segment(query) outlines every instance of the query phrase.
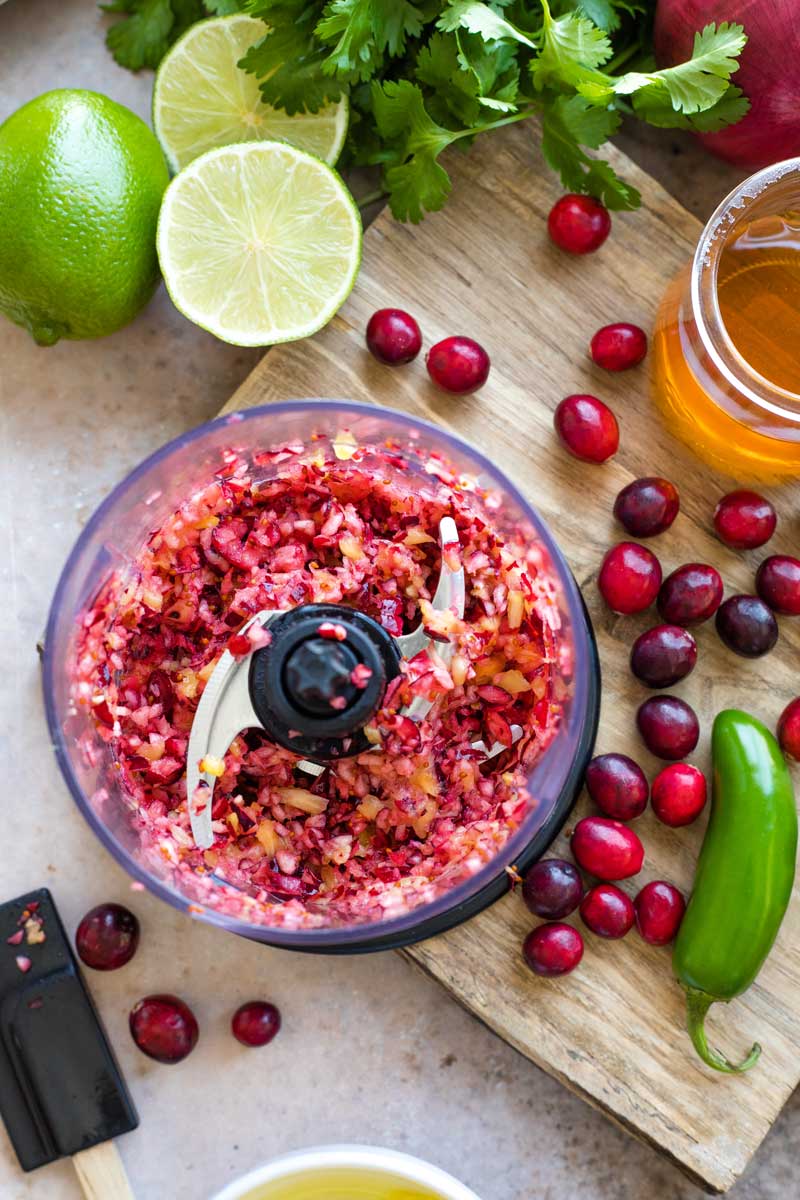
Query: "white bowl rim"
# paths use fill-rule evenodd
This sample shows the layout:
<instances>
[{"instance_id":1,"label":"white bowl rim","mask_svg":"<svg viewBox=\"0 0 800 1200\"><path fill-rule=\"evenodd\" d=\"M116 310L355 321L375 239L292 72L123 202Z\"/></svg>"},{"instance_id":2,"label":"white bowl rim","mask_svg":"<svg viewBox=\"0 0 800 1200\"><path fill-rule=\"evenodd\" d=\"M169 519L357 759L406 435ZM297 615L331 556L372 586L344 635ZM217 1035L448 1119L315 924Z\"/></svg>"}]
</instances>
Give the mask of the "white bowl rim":
<instances>
[{"instance_id":1,"label":"white bowl rim","mask_svg":"<svg viewBox=\"0 0 800 1200\"><path fill-rule=\"evenodd\" d=\"M334 1167L342 1167L393 1172L405 1181L419 1184L440 1193L442 1200L480 1200L476 1193L440 1168L403 1152L384 1148L361 1145L342 1144L316 1147L291 1152L269 1162L228 1185L213 1196L210 1200L247 1200L248 1192L261 1185L290 1178L298 1173Z\"/></svg>"}]
</instances>

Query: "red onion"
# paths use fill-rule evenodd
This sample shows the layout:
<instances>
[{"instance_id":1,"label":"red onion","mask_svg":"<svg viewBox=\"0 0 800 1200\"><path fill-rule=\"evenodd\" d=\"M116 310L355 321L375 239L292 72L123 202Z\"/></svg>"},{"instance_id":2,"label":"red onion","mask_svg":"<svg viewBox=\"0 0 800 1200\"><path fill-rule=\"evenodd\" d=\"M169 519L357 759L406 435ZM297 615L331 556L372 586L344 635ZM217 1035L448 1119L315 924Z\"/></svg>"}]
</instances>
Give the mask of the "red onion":
<instances>
[{"instance_id":1,"label":"red onion","mask_svg":"<svg viewBox=\"0 0 800 1200\"><path fill-rule=\"evenodd\" d=\"M699 135L704 145L718 156L740 166L755 169L800 154L800 16L796 0L659 0L656 14L654 44L658 66L665 67L690 58L695 32L711 22L740 22L749 38L732 81L750 98L751 109L742 120L716 133Z\"/></svg>"}]
</instances>

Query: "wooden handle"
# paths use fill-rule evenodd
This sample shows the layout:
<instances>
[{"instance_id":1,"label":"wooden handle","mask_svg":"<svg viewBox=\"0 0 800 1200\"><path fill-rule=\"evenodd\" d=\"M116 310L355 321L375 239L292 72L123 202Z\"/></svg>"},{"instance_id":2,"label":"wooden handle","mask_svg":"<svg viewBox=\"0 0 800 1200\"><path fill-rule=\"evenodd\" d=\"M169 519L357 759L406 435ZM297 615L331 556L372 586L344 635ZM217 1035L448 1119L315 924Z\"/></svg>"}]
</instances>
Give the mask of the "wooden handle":
<instances>
[{"instance_id":1,"label":"wooden handle","mask_svg":"<svg viewBox=\"0 0 800 1200\"><path fill-rule=\"evenodd\" d=\"M116 1144L112 1141L106 1141L73 1156L72 1160L86 1200L135 1200Z\"/></svg>"}]
</instances>

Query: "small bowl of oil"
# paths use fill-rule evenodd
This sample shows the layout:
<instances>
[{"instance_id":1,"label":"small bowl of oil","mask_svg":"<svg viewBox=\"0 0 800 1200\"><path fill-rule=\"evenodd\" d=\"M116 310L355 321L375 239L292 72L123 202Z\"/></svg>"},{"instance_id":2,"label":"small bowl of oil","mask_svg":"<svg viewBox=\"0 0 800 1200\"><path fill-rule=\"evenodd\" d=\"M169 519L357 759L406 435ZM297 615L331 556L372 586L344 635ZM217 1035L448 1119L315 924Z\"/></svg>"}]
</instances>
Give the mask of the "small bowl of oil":
<instances>
[{"instance_id":1,"label":"small bowl of oil","mask_svg":"<svg viewBox=\"0 0 800 1200\"><path fill-rule=\"evenodd\" d=\"M285 1155L255 1170L224 1188L212 1200L480 1200L473 1191L439 1168L404 1153L375 1147L341 1145L308 1149Z\"/></svg>"}]
</instances>

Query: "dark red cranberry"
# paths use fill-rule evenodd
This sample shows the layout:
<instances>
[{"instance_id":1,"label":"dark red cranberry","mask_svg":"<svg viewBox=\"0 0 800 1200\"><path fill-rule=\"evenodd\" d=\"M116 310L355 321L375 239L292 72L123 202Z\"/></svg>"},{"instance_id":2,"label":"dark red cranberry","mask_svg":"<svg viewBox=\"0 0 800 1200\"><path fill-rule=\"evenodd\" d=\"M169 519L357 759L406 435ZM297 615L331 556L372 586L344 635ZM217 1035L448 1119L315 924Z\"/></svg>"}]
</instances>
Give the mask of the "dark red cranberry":
<instances>
[{"instance_id":1,"label":"dark red cranberry","mask_svg":"<svg viewBox=\"0 0 800 1200\"><path fill-rule=\"evenodd\" d=\"M564 975L575 969L581 960L584 949L583 939L580 933L570 925L559 923L548 923L539 926L528 934L523 944L523 955L528 966L538 975L549 977Z\"/></svg>"},{"instance_id":2,"label":"dark red cranberry","mask_svg":"<svg viewBox=\"0 0 800 1200\"><path fill-rule=\"evenodd\" d=\"M624 937L633 925L635 917L633 904L628 896L620 889L612 884L602 883L592 888L586 895L581 903L580 914L583 921L592 932L601 937L612 939Z\"/></svg>"},{"instance_id":3,"label":"dark red cranberry","mask_svg":"<svg viewBox=\"0 0 800 1200\"><path fill-rule=\"evenodd\" d=\"M622 754L608 753L594 758L587 767L585 781L590 797L605 815L617 820L628 821L640 815L646 808L649 791L648 783L643 771L634 760Z\"/></svg>"},{"instance_id":4,"label":"dark red cranberry","mask_svg":"<svg viewBox=\"0 0 800 1200\"><path fill-rule=\"evenodd\" d=\"M546 859L535 863L528 871L523 882L522 895L524 902L534 915L551 920L561 920L575 910L580 902L583 894L583 884L580 874L575 866L566 860L556 859Z\"/></svg>"},{"instance_id":5,"label":"dark red cranberry","mask_svg":"<svg viewBox=\"0 0 800 1200\"><path fill-rule=\"evenodd\" d=\"M81 919L76 932L76 949L83 963L93 969L105 971L118 969L130 961L136 952L139 943L140 929L137 917L124 906L114 903L106 903L93 908Z\"/></svg>"},{"instance_id":6,"label":"dark red cranberry","mask_svg":"<svg viewBox=\"0 0 800 1200\"><path fill-rule=\"evenodd\" d=\"M717 632L727 647L740 656L752 658L759 657L769 652L777 642L779 631L775 615L758 596L736 595L725 601L718 610L715 621Z\"/></svg>"},{"instance_id":7,"label":"dark red cranberry","mask_svg":"<svg viewBox=\"0 0 800 1200\"><path fill-rule=\"evenodd\" d=\"M602 817L586 817L577 822L571 840L572 852L579 865L590 874L607 881L615 881L635 875L641 869L644 857L644 849L638 836L621 822Z\"/></svg>"},{"instance_id":8,"label":"dark red cranberry","mask_svg":"<svg viewBox=\"0 0 800 1200\"><path fill-rule=\"evenodd\" d=\"M680 504L678 491L672 483L660 477L643 477L632 482L619 492L614 507L614 516L632 536L645 538L660 534L671 526L679 512Z\"/></svg>"},{"instance_id":9,"label":"dark red cranberry","mask_svg":"<svg viewBox=\"0 0 800 1200\"><path fill-rule=\"evenodd\" d=\"M548 231L551 239L560 248L573 254L584 254L597 250L607 238L611 228L611 220L608 210L596 200L586 195L566 194L559 199L550 211L548 218Z\"/></svg>"},{"instance_id":10,"label":"dark red cranberry","mask_svg":"<svg viewBox=\"0 0 800 1200\"><path fill-rule=\"evenodd\" d=\"M694 821L706 805L707 787L705 776L697 767L686 763L674 763L661 770L655 778L652 785L651 800L652 808L659 820L672 828L687 825Z\"/></svg>"},{"instance_id":11,"label":"dark red cranberry","mask_svg":"<svg viewBox=\"0 0 800 1200\"><path fill-rule=\"evenodd\" d=\"M176 699L173 684L167 672L162 669L158 669L151 672L145 685L146 698L150 704L161 704L164 715L168 721L172 719Z\"/></svg>"},{"instance_id":12,"label":"dark red cranberry","mask_svg":"<svg viewBox=\"0 0 800 1200\"><path fill-rule=\"evenodd\" d=\"M643 939L653 945L665 945L672 941L678 932L686 907L685 901L680 891L670 883L663 881L652 881L643 887L634 899L634 904L637 928Z\"/></svg>"},{"instance_id":13,"label":"dark red cranberry","mask_svg":"<svg viewBox=\"0 0 800 1200\"><path fill-rule=\"evenodd\" d=\"M728 546L738 549L753 549L764 545L771 537L775 530L777 518L773 505L765 498L754 492L746 490L737 490L726 495L718 503L714 512L714 526L718 536Z\"/></svg>"},{"instance_id":14,"label":"dark red cranberry","mask_svg":"<svg viewBox=\"0 0 800 1200\"><path fill-rule=\"evenodd\" d=\"M429 375L435 384L445 391L458 394L470 393L478 390L487 380L490 368L489 355L479 343L466 336L452 336L442 340L431 347L426 357L426 364Z\"/></svg>"},{"instance_id":15,"label":"dark red cranberry","mask_svg":"<svg viewBox=\"0 0 800 1200\"><path fill-rule=\"evenodd\" d=\"M277 1007L272 1003L260 1001L251 1001L240 1006L232 1017L231 1025L232 1033L237 1040L248 1047L258 1047L266 1045L274 1039L281 1027L281 1016Z\"/></svg>"},{"instance_id":16,"label":"dark red cranberry","mask_svg":"<svg viewBox=\"0 0 800 1200\"><path fill-rule=\"evenodd\" d=\"M597 463L604 462L617 452L619 441L619 430L614 414L602 401L588 394L573 394L561 401L554 414L554 426L559 438L568 451L581 460Z\"/></svg>"},{"instance_id":17,"label":"dark red cranberry","mask_svg":"<svg viewBox=\"0 0 800 1200\"><path fill-rule=\"evenodd\" d=\"M697 646L694 638L684 627L664 624L646 631L637 638L631 650L630 661L631 670L636 677L651 688L667 688L686 677L694 668L697 657Z\"/></svg>"},{"instance_id":18,"label":"dark red cranberry","mask_svg":"<svg viewBox=\"0 0 800 1200\"><path fill-rule=\"evenodd\" d=\"M649 549L632 542L622 542L611 548L604 557L598 577L598 586L603 599L614 612L625 614L639 613L649 607L656 598L661 584L662 574L659 560Z\"/></svg>"},{"instance_id":19,"label":"dark red cranberry","mask_svg":"<svg viewBox=\"0 0 800 1200\"><path fill-rule=\"evenodd\" d=\"M783 752L792 758L800 761L800 697L792 700L783 711L779 719L777 729L777 735L779 743Z\"/></svg>"},{"instance_id":20,"label":"dark red cranberry","mask_svg":"<svg viewBox=\"0 0 800 1200\"><path fill-rule=\"evenodd\" d=\"M176 1063L187 1057L197 1043L199 1032L197 1022L191 1010L182 1000L172 994L158 994L145 997L137 1003L131 1011L129 1020L132 1037L138 1048L144 1053L157 1061L169 1064Z\"/></svg>"},{"instance_id":21,"label":"dark red cranberry","mask_svg":"<svg viewBox=\"0 0 800 1200\"><path fill-rule=\"evenodd\" d=\"M699 724L696 714L689 704L675 696L661 695L646 700L639 708L637 714L637 725L641 736L648 749L657 757L670 761L682 759L693 751L699 739Z\"/></svg>"},{"instance_id":22,"label":"dark red cranberry","mask_svg":"<svg viewBox=\"0 0 800 1200\"><path fill-rule=\"evenodd\" d=\"M800 615L800 560L790 556L776 555L768 558L759 566L756 578L756 590L763 601L775 612L785 615Z\"/></svg>"},{"instance_id":23,"label":"dark red cranberry","mask_svg":"<svg viewBox=\"0 0 800 1200\"><path fill-rule=\"evenodd\" d=\"M658 610L664 620L674 625L691 626L701 623L714 615L720 605L723 594L723 583L719 572L711 566L699 563L687 563L674 570L664 581L658 597Z\"/></svg>"},{"instance_id":24,"label":"dark red cranberry","mask_svg":"<svg viewBox=\"0 0 800 1200\"><path fill-rule=\"evenodd\" d=\"M368 348L375 358L387 365L398 365L408 363L418 355L422 344L421 332L418 323L408 312L394 308L385 308L376 311L369 320L366 331L366 341Z\"/></svg>"},{"instance_id":25,"label":"dark red cranberry","mask_svg":"<svg viewBox=\"0 0 800 1200\"><path fill-rule=\"evenodd\" d=\"M618 322L601 327L592 338L590 345L590 355L595 364L604 369L615 372L625 370L641 363L646 355L648 346L646 333L639 327L631 323Z\"/></svg>"}]
</instances>

